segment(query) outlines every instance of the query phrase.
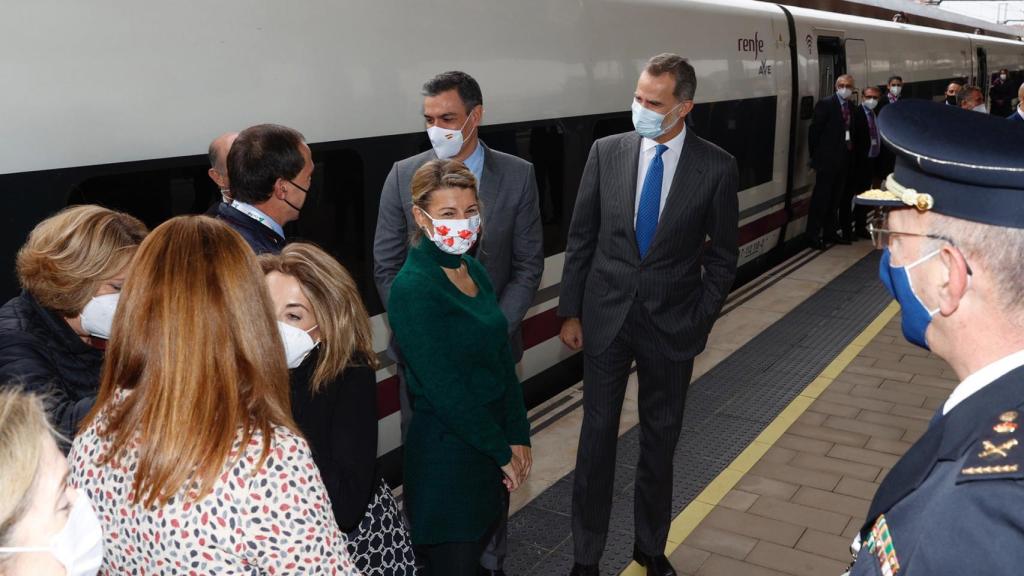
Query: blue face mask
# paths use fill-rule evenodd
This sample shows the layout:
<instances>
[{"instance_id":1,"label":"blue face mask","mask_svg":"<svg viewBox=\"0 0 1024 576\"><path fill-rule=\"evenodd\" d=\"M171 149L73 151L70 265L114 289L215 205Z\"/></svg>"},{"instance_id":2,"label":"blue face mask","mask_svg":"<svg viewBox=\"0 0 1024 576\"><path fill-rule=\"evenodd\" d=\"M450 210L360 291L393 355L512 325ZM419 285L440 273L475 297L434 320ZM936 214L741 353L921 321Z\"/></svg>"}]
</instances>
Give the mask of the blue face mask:
<instances>
[{"instance_id":1,"label":"blue face mask","mask_svg":"<svg viewBox=\"0 0 1024 576\"><path fill-rule=\"evenodd\" d=\"M889 248L885 248L881 257L879 274L881 281L891 295L901 305L902 323L902 330L905 338L910 342L925 349L930 349L924 337L932 318L940 309L929 310L915 293L913 289L909 273L912 268L928 260L938 254L941 250L936 250L903 267L895 267L891 265Z\"/></svg>"},{"instance_id":2,"label":"blue face mask","mask_svg":"<svg viewBox=\"0 0 1024 576\"><path fill-rule=\"evenodd\" d=\"M663 115L647 108L642 105L634 99L631 106L633 124L637 132L642 136L651 139L656 139L672 128L679 120L679 118L673 123L667 127L661 127L667 115ZM677 106L670 110L669 115L677 108L682 105L681 101Z\"/></svg>"}]
</instances>

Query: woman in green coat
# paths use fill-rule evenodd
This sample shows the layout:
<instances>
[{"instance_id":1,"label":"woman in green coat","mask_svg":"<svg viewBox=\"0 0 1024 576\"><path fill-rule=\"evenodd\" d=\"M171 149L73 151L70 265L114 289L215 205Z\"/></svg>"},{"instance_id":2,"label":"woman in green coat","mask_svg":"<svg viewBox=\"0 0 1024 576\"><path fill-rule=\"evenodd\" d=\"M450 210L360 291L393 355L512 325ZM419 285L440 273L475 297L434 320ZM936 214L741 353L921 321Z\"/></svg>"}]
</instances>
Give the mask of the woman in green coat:
<instances>
[{"instance_id":1,"label":"woman in green coat","mask_svg":"<svg viewBox=\"0 0 1024 576\"><path fill-rule=\"evenodd\" d=\"M508 343L507 325L483 265L465 253L477 241L481 225L475 177L460 161L436 160L423 165L412 178L412 211L418 227L406 261L393 283L387 307L389 321L406 366L406 377L414 408L404 449L404 497L412 528L412 538L427 575L476 575L480 554L503 508L502 490L514 491L528 475L528 465L514 453L529 445L529 429L522 393Z\"/></svg>"}]
</instances>

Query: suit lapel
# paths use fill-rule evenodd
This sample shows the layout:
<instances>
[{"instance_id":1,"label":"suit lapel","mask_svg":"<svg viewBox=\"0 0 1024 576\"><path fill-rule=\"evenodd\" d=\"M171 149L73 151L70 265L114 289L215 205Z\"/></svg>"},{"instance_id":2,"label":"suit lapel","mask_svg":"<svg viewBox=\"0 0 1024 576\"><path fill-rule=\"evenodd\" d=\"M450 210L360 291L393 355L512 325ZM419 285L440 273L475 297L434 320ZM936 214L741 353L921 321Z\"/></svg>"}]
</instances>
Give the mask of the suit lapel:
<instances>
[{"instance_id":1,"label":"suit lapel","mask_svg":"<svg viewBox=\"0 0 1024 576\"><path fill-rule=\"evenodd\" d=\"M993 382L964 401L951 412L937 420L897 463L887 475L872 501L866 521L861 530L862 537L871 529L878 516L889 512L893 507L919 487L939 461L959 459L970 443L975 442L979 425L990 425L994 422L993 417L1001 410L1020 405L1024 392L1024 367L1014 370Z\"/></svg>"},{"instance_id":2,"label":"suit lapel","mask_svg":"<svg viewBox=\"0 0 1024 576\"><path fill-rule=\"evenodd\" d=\"M621 192L619 196L623 203L622 213L626 220L625 223L634 253L639 257L639 250L636 240L634 220L635 214L640 147L642 138L635 131L626 134L621 141L621 150L617 156L617 164L615 172L620 175L620 183L619 188Z\"/></svg>"},{"instance_id":3,"label":"suit lapel","mask_svg":"<svg viewBox=\"0 0 1024 576\"><path fill-rule=\"evenodd\" d=\"M682 209L693 196L702 192L698 186L705 168L705 150L697 136L691 128L687 127L687 133L676 168L662 214L659 219L654 238L648 252L648 256L655 251L660 241L672 232L675 223L682 214Z\"/></svg>"},{"instance_id":4,"label":"suit lapel","mask_svg":"<svg viewBox=\"0 0 1024 576\"><path fill-rule=\"evenodd\" d=\"M481 180L478 184L478 197L483 207L483 219L485 223L494 216L497 206L498 198L502 177L502 172L496 169L494 153L480 140L479 145L483 147L484 153L484 160ZM481 249L486 242L487 235L483 234L480 241Z\"/></svg>"}]
</instances>

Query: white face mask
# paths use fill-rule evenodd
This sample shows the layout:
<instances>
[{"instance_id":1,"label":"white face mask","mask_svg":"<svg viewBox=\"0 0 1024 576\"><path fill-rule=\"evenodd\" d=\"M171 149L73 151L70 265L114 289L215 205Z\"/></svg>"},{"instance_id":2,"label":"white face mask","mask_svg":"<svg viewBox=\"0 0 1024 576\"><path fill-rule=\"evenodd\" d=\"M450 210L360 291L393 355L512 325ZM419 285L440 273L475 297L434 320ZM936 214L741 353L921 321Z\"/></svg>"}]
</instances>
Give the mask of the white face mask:
<instances>
[{"instance_id":1,"label":"white face mask","mask_svg":"<svg viewBox=\"0 0 1024 576\"><path fill-rule=\"evenodd\" d=\"M94 576L98 573L103 557L103 531L98 518L88 498L80 493L72 508L64 528L52 537L48 547L18 547L0 548L0 553L21 553L32 552L52 554L65 568L68 576Z\"/></svg>"},{"instance_id":2,"label":"white face mask","mask_svg":"<svg viewBox=\"0 0 1024 576\"><path fill-rule=\"evenodd\" d=\"M278 321L279 330L284 346L288 369L298 368L315 347L318 345L308 333L317 328L318 324L305 331L301 329L280 321Z\"/></svg>"},{"instance_id":3,"label":"white face mask","mask_svg":"<svg viewBox=\"0 0 1024 576\"><path fill-rule=\"evenodd\" d=\"M1007 75L1005 74L1000 74L999 78L1003 81L1007 80Z\"/></svg>"},{"instance_id":4,"label":"white face mask","mask_svg":"<svg viewBox=\"0 0 1024 576\"><path fill-rule=\"evenodd\" d=\"M863 103L863 104L868 110L872 110L877 106L878 100L876 99L865 99Z\"/></svg>"},{"instance_id":5,"label":"white face mask","mask_svg":"<svg viewBox=\"0 0 1024 576\"><path fill-rule=\"evenodd\" d=\"M840 88L835 92L841 99L846 100L851 96L852 92L851 88Z\"/></svg>"},{"instance_id":6,"label":"white face mask","mask_svg":"<svg viewBox=\"0 0 1024 576\"><path fill-rule=\"evenodd\" d=\"M461 255L467 252L477 240L481 221L479 213L466 219L434 219L424 211L420 210L423 215L430 219L433 225L433 232L423 231L435 244L440 249L448 254Z\"/></svg>"},{"instance_id":7,"label":"white face mask","mask_svg":"<svg viewBox=\"0 0 1024 576\"><path fill-rule=\"evenodd\" d=\"M81 314L81 324L83 329L92 336L103 339L109 339L116 308L119 301L120 293L113 293L92 298L84 308Z\"/></svg>"},{"instance_id":8,"label":"white face mask","mask_svg":"<svg viewBox=\"0 0 1024 576\"><path fill-rule=\"evenodd\" d=\"M427 128L427 134L435 153L439 159L447 159L453 157L458 154L464 143L464 139L462 131L471 119L471 114L466 120L461 128L457 130L452 130L439 127L435 125Z\"/></svg>"},{"instance_id":9,"label":"white face mask","mask_svg":"<svg viewBox=\"0 0 1024 576\"><path fill-rule=\"evenodd\" d=\"M889 91L895 96L899 96L902 90L902 86L900 85L889 86Z\"/></svg>"}]
</instances>

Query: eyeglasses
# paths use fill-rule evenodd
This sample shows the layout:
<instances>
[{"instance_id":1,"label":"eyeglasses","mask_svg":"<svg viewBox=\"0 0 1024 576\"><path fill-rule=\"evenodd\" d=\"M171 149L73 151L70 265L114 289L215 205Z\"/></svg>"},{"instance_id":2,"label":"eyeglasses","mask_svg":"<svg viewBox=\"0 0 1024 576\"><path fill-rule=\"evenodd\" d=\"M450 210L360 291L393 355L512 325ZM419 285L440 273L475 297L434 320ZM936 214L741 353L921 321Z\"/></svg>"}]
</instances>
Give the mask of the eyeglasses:
<instances>
[{"instance_id":1,"label":"eyeglasses","mask_svg":"<svg viewBox=\"0 0 1024 576\"><path fill-rule=\"evenodd\" d=\"M881 211L876 214L867 225L867 228L873 244L876 249L883 249L888 247L892 236L906 236L927 238L948 243L962 253L954 240L946 236L935 234L929 234L905 232L892 230L888 228L888 211ZM972 269L964 256L968 275L973 275Z\"/></svg>"},{"instance_id":2,"label":"eyeglasses","mask_svg":"<svg viewBox=\"0 0 1024 576\"><path fill-rule=\"evenodd\" d=\"M309 194L310 189L301 186L296 183L292 180L288 180L289 184L290 183L297 188L303 191L304 193Z\"/></svg>"}]
</instances>

